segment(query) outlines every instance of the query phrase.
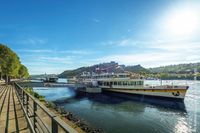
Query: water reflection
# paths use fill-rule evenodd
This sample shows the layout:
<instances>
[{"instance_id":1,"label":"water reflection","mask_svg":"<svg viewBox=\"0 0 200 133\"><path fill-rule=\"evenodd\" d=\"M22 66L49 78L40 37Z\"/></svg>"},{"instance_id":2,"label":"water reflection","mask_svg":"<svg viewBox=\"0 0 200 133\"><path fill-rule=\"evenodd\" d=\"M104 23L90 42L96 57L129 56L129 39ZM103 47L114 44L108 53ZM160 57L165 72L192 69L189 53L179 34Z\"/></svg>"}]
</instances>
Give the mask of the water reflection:
<instances>
[{"instance_id":1,"label":"water reflection","mask_svg":"<svg viewBox=\"0 0 200 133\"><path fill-rule=\"evenodd\" d=\"M175 124L174 132L177 133L192 133L191 127L190 126L187 122L186 118L184 117L180 117L182 118L179 118L176 125Z\"/></svg>"},{"instance_id":2,"label":"water reflection","mask_svg":"<svg viewBox=\"0 0 200 133\"><path fill-rule=\"evenodd\" d=\"M45 95L47 100L54 101L60 106L64 107L68 111L72 112L77 115L81 118L84 119L93 126L102 129L106 132L111 133L125 133L136 132L143 133L141 132L155 133L153 132L161 133L159 132L166 133L199 132L200 110L199 111L200 104L199 99L200 101L200 81L196 85L192 82L188 82L190 86L184 102L180 102L168 101L160 99L146 98L141 99L141 97L132 97L129 99L114 95L106 94L108 93L94 95L88 94L82 94L74 92L74 90L69 88L42 88L44 87L37 88L33 88L42 95Z\"/></svg>"},{"instance_id":3,"label":"water reflection","mask_svg":"<svg viewBox=\"0 0 200 133\"><path fill-rule=\"evenodd\" d=\"M144 97L141 101L141 97L133 96L127 98L123 96L119 95L107 94L108 93L102 94L94 94L78 93L73 90L74 89L67 88L53 87L55 88L43 87L34 87L34 90L40 94L45 96L46 100L53 101L58 104L74 103L78 101L81 101L86 98L87 100L92 101L93 104L97 104L100 106L94 106L96 105L92 106L96 108L109 107L114 107L114 109L119 110L121 110L131 112L135 111L136 108L138 104L140 105L139 109L145 108L145 106L151 106L149 105L161 107L159 108L159 110L163 110L163 108L168 108L178 110L185 112L186 112L185 105L185 103L183 102L167 101L168 100L157 99L149 97ZM119 106L111 106L109 105L114 105L112 104L118 104ZM123 106L120 106L121 104L122 103L129 103L126 105L127 104L123 104ZM130 106L132 104L135 106Z\"/></svg>"},{"instance_id":4,"label":"water reflection","mask_svg":"<svg viewBox=\"0 0 200 133\"><path fill-rule=\"evenodd\" d=\"M35 87L33 88L34 90L35 91L44 96L45 96L45 99L49 101L60 100L64 100L68 98L74 97L75 96L75 92L71 89L59 87Z\"/></svg>"}]
</instances>

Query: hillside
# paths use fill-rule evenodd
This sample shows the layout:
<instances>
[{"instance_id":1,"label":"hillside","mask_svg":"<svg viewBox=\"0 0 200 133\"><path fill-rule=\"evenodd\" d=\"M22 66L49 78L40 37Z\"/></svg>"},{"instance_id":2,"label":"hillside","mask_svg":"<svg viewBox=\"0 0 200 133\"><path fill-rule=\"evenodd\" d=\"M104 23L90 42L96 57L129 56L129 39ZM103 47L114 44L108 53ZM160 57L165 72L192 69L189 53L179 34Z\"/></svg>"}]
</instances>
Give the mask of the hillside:
<instances>
[{"instance_id":1,"label":"hillside","mask_svg":"<svg viewBox=\"0 0 200 133\"><path fill-rule=\"evenodd\" d=\"M58 75L59 78L63 78L77 76L81 74L82 72L90 70L90 67L83 67L73 70L67 70Z\"/></svg>"},{"instance_id":2,"label":"hillside","mask_svg":"<svg viewBox=\"0 0 200 133\"><path fill-rule=\"evenodd\" d=\"M134 66L126 66L124 70L127 71L135 73L149 73L149 70L145 68L140 65L136 65Z\"/></svg>"},{"instance_id":3,"label":"hillside","mask_svg":"<svg viewBox=\"0 0 200 133\"><path fill-rule=\"evenodd\" d=\"M81 73L86 71L87 72L93 72L98 73L107 72L111 73L112 72L119 72L117 73L121 72L128 71L136 73L146 72L150 72L149 71L140 65L131 66L119 65L118 63L114 62L110 62L108 63L102 63L87 67L82 67L77 69L71 70L67 70L60 74L59 76L60 78L64 78L68 77L77 76L81 74Z\"/></svg>"},{"instance_id":4,"label":"hillside","mask_svg":"<svg viewBox=\"0 0 200 133\"><path fill-rule=\"evenodd\" d=\"M122 72L127 71L135 73L143 73L154 74L167 73L160 77L166 77L171 78L173 75L173 78L177 79L177 77L184 76L179 74L187 74L187 77L191 77L189 78L191 79L195 76L190 74L194 74L194 71L200 72L200 63L193 63L185 64L171 65L159 67L151 68L147 69L139 65L130 66L120 65L118 63L111 61L113 62L106 63L102 63L91 66L78 68L73 70L67 70L58 75L60 78L64 78L68 77L77 76L81 74L83 73L81 72L93 72L97 73L106 72ZM183 75L185 76L180 78L186 78L186 75ZM168 76L165 75L167 74Z\"/></svg>"},{"instance_id":5,"label":"hillside","mask_svg":"<svg viewBox=\"0 0 200 133\"><path fill-rule=\"evenodd\" d=\"M183 74L187 74L194 73L194 71L200 72L200 63L190 63L188 64L183 64L173 65L158 67L147 69L152 73L170 73Z\"/></svg>"}]
</instances>

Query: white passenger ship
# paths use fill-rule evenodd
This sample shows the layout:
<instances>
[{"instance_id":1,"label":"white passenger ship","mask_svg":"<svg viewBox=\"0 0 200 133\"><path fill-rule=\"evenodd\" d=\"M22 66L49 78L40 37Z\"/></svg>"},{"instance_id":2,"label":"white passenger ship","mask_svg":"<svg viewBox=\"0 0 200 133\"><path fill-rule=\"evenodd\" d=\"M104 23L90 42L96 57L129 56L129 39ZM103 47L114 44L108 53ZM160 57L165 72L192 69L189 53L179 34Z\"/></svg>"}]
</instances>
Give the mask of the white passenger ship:
<instances>
[{"instance_id":1,"label":"white passenger ship","mask_svg":"<svg viewBox=\"0 0 200 133\"><path fill-rule=\"evenodd\" d=\"M166 85L154 86L144 85L144 80L140 78L137 78L130 74L125 73L121 73L115 74L114 73L110 74L106 73L108 74L93 74L92 76L82 75L82 82L84 82L88 84L102 88L102 91L114 92L121 93L133 94L142 95L152 96L159 97L171 98L180 100L184 100L186 92L189 87L187 86Z\"/></svg>"}]
</instances>

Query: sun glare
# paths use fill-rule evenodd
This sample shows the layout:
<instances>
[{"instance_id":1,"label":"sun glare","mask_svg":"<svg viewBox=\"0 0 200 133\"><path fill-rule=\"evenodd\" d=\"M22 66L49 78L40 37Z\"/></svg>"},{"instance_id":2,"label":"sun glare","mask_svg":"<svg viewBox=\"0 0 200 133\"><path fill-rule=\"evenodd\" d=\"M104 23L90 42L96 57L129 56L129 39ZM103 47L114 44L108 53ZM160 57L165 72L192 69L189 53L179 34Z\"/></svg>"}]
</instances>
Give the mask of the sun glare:
<instances>
[{"instance_id":1,"label":"sun glare","mask_svg":"<svg viewBox=\"0 0 200 133\"><path fill-rule=\"evenodd\" d=\"M187 9L185 8L181 10L178 10L171 12L169 16L166 18L165 23L165 27L168 33L174 35L179 36L186 35L190 35L195 33L198 28L199 24L199 18L198 11L194 9L191 8Z\"/></svg>"}]
</instances>

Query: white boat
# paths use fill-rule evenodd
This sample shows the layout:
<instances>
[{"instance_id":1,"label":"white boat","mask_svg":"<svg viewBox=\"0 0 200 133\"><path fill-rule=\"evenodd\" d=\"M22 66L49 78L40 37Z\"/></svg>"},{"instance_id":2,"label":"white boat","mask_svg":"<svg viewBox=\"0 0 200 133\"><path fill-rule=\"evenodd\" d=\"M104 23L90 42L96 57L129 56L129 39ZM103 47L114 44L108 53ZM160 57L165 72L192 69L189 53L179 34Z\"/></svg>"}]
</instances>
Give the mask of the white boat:
<instances>
[{"instance_id":1,"label":"white boat","mask_svg":"<svg viewBox=\"0 0 200 133\"><path fill-rule=\"evenodd\" d=\"M144 80L140 78L136 78L135 76L125 73L121 73L115 74L111 73L113 74L100 74L92 75L90 79L89 78L88 80L89 76L82 76L87 78L83 78L83 82L88 82L89 79L92 82L96 81L98 85L98 87L102 88L102 91L115 92L119 93L132 94L142 95L158 97L170 98L180 100L184 100L187 90L189 87L185 85L178 86L176 85L166 85L154 86L144 85Z\"/></svg>"}]
</instances>

